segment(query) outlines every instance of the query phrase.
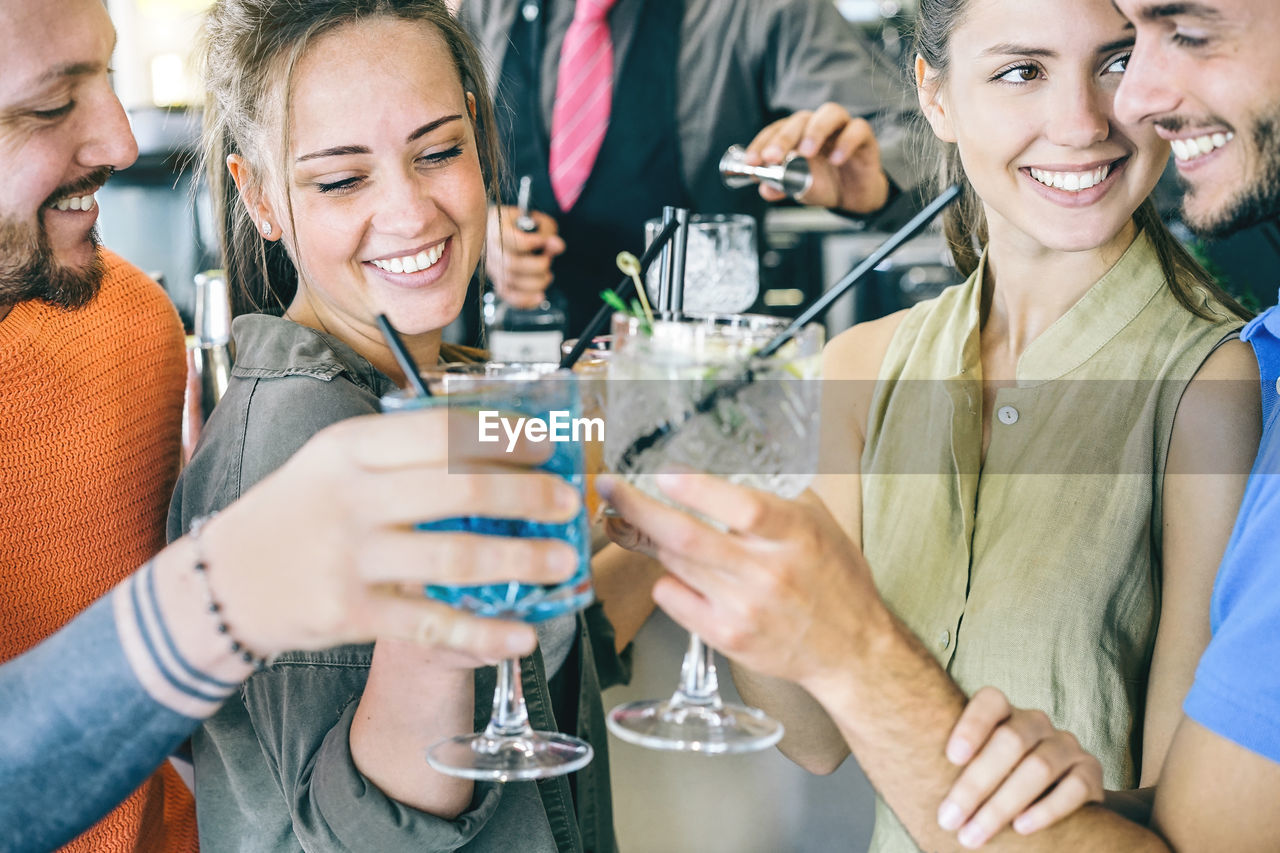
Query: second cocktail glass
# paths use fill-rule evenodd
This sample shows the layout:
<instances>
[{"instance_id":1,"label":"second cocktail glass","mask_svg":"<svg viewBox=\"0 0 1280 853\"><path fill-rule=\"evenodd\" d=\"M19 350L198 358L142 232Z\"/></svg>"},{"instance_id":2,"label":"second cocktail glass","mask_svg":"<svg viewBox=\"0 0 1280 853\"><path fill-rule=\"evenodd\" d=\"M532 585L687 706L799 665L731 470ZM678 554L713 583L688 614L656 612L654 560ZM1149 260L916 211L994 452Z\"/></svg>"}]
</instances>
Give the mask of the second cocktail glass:
<instances>
[{"instance_id":1,"label":"second cocktail glass","mask_svg":"<svg viewBox=\"0 0 1280 853\"><path fill-rule=\"evenodd\" d=\"M561 733L536 731L530 725L522 690L519 661L510 658L499 665L491 719L483 732L450 738L431 746L426 757L431 766L442 773L480 780L527 780L551 777L578 770L590 761L594 752L587 742ZM482 616L538 622L587 607L593 596L590 574L589 525L585 505L573 519L563 524L467 515L417 524L418 530L563 540L578 552L578 570L567 582L550 586L514 582L471 586L427 586L427 596ZM581 406L577 379L571 372L557 370L551 365L460 365L423 375L434 396L420 398L401 391L382 398L383 411L392 412L440 406L477 413L472 436L478 435L480 410L546 420L555 412L570 420L580 417ZM584 465L580 441L553 441L551 457L539 467L568 481L582 493Z\"/></svg>"},{"instance_id":2,"label":"second cocktail glass","mask_svg":"<svg viewBox=\"0 0 1280 853\"><path fill-rule=\"evenodd\" d=\"M661 500L653 475L675 465L721 475L732 481L792 498L809 484L817 466L822 327L811 324L770 359L750 361L749 357L785 328L785 319L749 315L711 316L653 322L651 332L643 321L620 314L614 317L605 450L605 467ZM720 697L713 651L692 634L676 691L670 699L633 702L613 709L606 720L611 731L624 740L651 748L719 754L748 752L768 748L782 737L783 727L758 709L724 702ZM720 397L710 410L690 417L700 401L725 384L741 386ZM665 439L637 452L636 439L653 434L663 423L675 425ZM753 381L740 382L749 364Z\"/></svg>"}]
</instances>

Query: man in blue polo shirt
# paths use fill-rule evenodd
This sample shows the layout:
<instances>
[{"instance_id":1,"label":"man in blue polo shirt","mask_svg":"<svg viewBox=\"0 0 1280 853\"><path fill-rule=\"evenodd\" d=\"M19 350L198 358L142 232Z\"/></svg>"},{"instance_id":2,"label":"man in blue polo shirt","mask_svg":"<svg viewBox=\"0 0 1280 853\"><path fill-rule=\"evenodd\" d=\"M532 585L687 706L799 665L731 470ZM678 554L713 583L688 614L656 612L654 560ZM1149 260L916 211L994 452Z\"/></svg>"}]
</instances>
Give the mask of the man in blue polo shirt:
<instances>
[{"instance_id":1,"label":"man in blue polo shirt","mask_svg":"<svg viewBox=\"0 0 1280 853\"><path fill-rule=\"evenodd\" d=\"M1205 832L1185 837L1208 840L1210 824L1228 820L1244 827L1239 845L1218 833L1212 849L1280 849L1280 627L1280 412L1277 383L1280 378L1280 310L1272 308L1249 324L1241 336L1255 348L1262 382L1264 430L1260 450L1216 581L1211 608L1212 637L1183 708L1188 718L1171 749L1154 811L1157 824L1198 823ZM1117 96L1116 109L1123 121L1150 120L1160 135L1170 141L1185 189L1184 220L1199 232L1212 238L1280 216L1280 57L1280 6L1273 0L1201 0L1177 4L1155 0L1116 0L1116 5L1136 26L1137 43ZM1171 812L1195 801L1184 795L1229 772L1231 792L1268 807L1269 838L1260 837L1264 816L1250 814L1246 804L1231 800L1223 814L1173 820Z\"/></svg>"}]
</instances>

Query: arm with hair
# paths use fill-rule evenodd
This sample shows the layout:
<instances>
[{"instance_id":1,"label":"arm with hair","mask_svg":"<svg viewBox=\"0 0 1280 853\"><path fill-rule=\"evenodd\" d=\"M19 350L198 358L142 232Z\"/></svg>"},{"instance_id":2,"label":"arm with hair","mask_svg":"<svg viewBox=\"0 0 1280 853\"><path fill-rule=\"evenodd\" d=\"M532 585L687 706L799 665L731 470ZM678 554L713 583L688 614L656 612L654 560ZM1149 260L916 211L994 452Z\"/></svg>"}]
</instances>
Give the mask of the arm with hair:
<instances>
[{"instance_id":1,"label":"arm with hair","mask_svg":"<svg viewBox=\"0 0 1280 853\"><path fill-rule=\"evenodd\" d=\"M861 547L862 535L861 477L858 472L867 430L870 399L884 356L905 312L898 312L887 317L854 326L830 341L823 353L824 392L822 405L819 472L812 487L853 543ZM765 676L733 663L731 669L736 686L745 700L783 722L787 732L777 748L793 761L812 773L825 774L834 772L850 754L848 746L824 709L807 693L792 681Z\"/></svg>"}]
</instances>

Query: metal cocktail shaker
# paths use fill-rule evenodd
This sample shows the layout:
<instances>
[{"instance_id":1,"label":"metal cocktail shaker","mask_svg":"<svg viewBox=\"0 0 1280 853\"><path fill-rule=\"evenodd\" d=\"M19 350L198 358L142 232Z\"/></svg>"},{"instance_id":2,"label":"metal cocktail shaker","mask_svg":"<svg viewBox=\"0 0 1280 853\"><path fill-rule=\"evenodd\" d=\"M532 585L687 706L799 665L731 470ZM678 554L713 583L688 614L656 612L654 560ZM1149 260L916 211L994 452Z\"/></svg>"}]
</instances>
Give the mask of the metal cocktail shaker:
<instances>
[{"instance_id":1,"label":"metal cocktail shaker","mask_svg":"<svg viewBox=\"0 0 1280 853\"><path fill-rule=\"evenodd\" d=\"M739 145L733 145L723 154L718 167L724 184L730 188L740 188L763 182L793 198L804 193L811 187L813 178L808 160L793 153L782 164L768 165L749 165L745 163L746 149Z\"/></svg>"},{"instance_id":2,"label":"metal cocktail shaker","mask_svg":"<svg viewBox=\"0 0 1280 853\"><path fill-rule=\"evenodd\" d=\"M228 387L233 359L231 349L231 311L229 293L225 272L219 269L197 274L194 278L195 287L193 333L187 339L187 362L188 372L183 424L184 459L189 458L198 440L201 428Z\"/></svg>"}]
</instances>

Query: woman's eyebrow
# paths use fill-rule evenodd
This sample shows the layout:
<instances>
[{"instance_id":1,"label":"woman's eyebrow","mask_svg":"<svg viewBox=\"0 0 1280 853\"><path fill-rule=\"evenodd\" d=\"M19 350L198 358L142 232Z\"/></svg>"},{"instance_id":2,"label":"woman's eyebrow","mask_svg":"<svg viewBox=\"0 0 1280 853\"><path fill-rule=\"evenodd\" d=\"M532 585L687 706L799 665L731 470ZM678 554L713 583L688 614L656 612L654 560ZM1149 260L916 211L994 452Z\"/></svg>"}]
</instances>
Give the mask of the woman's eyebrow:
<instances>
[{"instance_id":1,"label":"woman's eyebrow","mask_svg":"<svg viewBox=\"0 0 1280 853\"><path fill-rule=\"evenodd\" d=\"M1027 46L1006 42L990 46L981 52L982 56L1018 55L1051 58L1057 57L1057 52L1048 48Z\"/></svg>"},{"instance_id":2,"label":"woman's eyebrow","mask_svg":"<svg viewBox=\"0 0 1280 853\"><path fill-rule=\"evenodd\" d=\"M325 157L372 153L368 147L359 145L345 145L323 149L305 154L298 157L295 162L299 163ZM454 115L445 116L430 122L416 129L406 137L406 142L411 142L435 130L444 124L454 121L460 121L462 117L459 113Z\"/></svg>"}]
</instances>

